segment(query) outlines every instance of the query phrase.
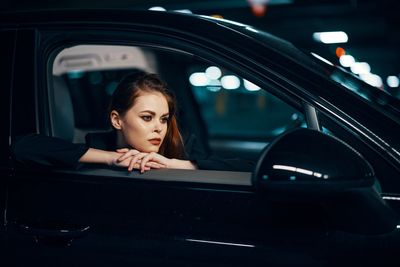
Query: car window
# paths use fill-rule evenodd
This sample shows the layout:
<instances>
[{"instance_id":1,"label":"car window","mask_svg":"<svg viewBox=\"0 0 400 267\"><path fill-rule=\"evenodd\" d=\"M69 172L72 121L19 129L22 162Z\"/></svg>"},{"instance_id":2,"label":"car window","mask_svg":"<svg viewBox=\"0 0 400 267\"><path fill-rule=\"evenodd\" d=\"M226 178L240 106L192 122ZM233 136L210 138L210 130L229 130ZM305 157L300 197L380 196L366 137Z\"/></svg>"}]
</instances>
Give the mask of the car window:
<instances>
[{"instance_id":1,"label":"car window","mask_svg":"<svg viewBox=\"0 0 400 267\"><path fill-rule=\"evenodd\" d=\"M243 155L244 150L246 156L254 158L269 142L282 133L293 128L306 126L303 114L259 86L223 67L199 62L188 67L188 77L193 94L199 105L200 112L206 123L210 140L210 145L216 153L223 155L232 155L233 151L238 150L237 154Z\"/></svg>"},{"instance_id":2,"label":"car window","mask_svg":"<svg viewBox=\"0 0 400 267\"><path fill-rule=\"evenodd\" d=\"M182 133L195 135L204 150L216 156L224 158L241 158L256 161L261 150L278 135L292 128L306 126L303 114L267 91L243 77L224 67L188 54L145 47L108 45L79 45L63 49L56 55L52 66L50 95L51 135L76 143L84 143L86 134L93 132L102 132L111 130L108 115L108 104L119 81L127 74L137 69L158 74L175 94L178 101L178 120Z\"/></svg>"}]
</instances>

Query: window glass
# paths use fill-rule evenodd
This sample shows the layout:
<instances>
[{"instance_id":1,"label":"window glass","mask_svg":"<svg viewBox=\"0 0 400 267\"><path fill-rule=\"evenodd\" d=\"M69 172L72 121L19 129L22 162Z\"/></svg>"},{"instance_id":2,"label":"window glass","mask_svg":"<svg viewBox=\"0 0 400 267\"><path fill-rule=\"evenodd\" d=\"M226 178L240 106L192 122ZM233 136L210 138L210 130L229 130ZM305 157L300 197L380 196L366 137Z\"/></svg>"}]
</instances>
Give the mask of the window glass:
<instances>
[{"instance_id":1,"label":"window glass","mask_svg":"<svg viewBox=\"0 0 400 267\"><path fill-rule=\"evenodd\" d=\"M287 130L300 125L304 122L302 114L276 97L261 88L253 83L229 71L217 66L206 66L190 66L189 79L193 93L201 108L201 112L207 124L210 136L215 137L226 137L264 139L268 139L276 136Z\"/></svg>"},{"instance_id":2,"label":"window glass","mask_svg":"<svg viewBox=\"0 0 400 267\"><path fill-rule=\"evenodd\" d=\"M194 95L199 104L201 113L206 123L210 140L210 146L220 154L232 154L232 150L228 148L248 151L248 157L256 157L259 152L275 137L284 132L295 127L306 127L305 121L302 113L287 104L257 85L241 77L230 71L219 66L205 64L189 65L188 72L188 78ZM237 155L241 154L239 150Z\"/></svg>"}]
</instances>

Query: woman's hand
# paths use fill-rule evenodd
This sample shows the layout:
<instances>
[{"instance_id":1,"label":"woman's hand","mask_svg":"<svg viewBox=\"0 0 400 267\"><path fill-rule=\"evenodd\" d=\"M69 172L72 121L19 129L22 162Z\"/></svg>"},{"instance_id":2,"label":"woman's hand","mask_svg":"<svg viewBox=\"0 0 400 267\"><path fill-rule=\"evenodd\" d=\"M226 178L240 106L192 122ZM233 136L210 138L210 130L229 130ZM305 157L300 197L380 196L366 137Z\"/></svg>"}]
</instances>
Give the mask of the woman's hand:
<instances>
[{"instance_id":1,"label":"woman's hand","mask_svg":"<svg viewBox=\"0 0 400 267\"><path fill-rule=\"evenodd\" d=\"M197 169L196 165L194 165L191 161L185 160L173 159L167 158L159 154L154 152L146 153L135 150L122 149L117 151L119 152L126 153L118 159L121 161L124 161L132 157L128 169L130 171L133 169L140 169L141 173L145 171L150 170L150 168L155 168L157 169L162 168L185 169ZM137 164L140 164L140 168L136 168Z\"/></svg>"},{"instance_id":2,"label":"woman's hand","mask_svg":"<svg viewBox=\"0 0 400 267\"><path fill-rule=\"evenodd\" d=\"M128 171L132 171L134 169L140 169L142 174L145 171L152 169L150 168L156 169L165 168L167 167L166 163L170 160L154 152L150 153L141 152L134 149L123 148L121 149L117 149L117 153L119 153L119 156L115 163L118 166L124 167L128 167ZM149 156L153 153L160 157L153 157ZM146 157L146 159L143 163L143 161Z\"/></svg>"},{"instance_id":3,"label":"woman's hand","mask_svg":"<svg viewBox=\"0 0 400 267\"><path fill-rule=\"evenodd\" d=\"M106 164L110 166L114 166L119 167L128 168L129 172L136 168L142 172L152 169L168 168L183 169L196 169L197 167L191 162L187 160L170 159L163 156L159 154L154 152L148 153L141 152L137 150L133 149L123 148L116 151L106 151L92 148L88 148L90 149L79 159L79 162L84 163L95 163Z\"/></svg>"},{"instance_id":4,"label":"woman's hand","mask_svg":"<svg viewBox=\"0 0 400 267\"><path fill-rule=\"evenodd\" d=\"M151 153L141 153L137 155L137 159L140 160L140 169L142 174L146 169L146 166L148 166L148 164L156 164L162 167L163 168L171 168L172 159L167 158L159 154L154 152L149 152Z\"/></svg>"}]
</instances>

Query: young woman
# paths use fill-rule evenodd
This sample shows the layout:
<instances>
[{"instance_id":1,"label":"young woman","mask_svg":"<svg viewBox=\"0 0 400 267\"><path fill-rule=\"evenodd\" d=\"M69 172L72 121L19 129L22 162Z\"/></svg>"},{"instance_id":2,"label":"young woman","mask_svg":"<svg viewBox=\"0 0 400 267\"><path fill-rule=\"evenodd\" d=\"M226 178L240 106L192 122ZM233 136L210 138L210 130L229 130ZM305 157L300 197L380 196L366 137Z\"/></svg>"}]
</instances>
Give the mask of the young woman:
<instances>
[{"instance_id":1,"label":"young woman","mask_svg":"<svg viewBox=\"0 0 400 267\"><path fill-rule=\"evenodd\" d=\"M130 171L135 168L142 172L151 168L163 168L196 169L196 165L188 160L183 160L185 153L182 138L178 128L176 117L176 101L171 92L167 90L166 84L155 75L138 72L128 76L123 79L112 96L109 116L113 132L104 134L89 134L86 139L90 148L82 156L79 161L83 163L101 163L118 166L127 167Z\"/></svg>"},{"instance_id":2,"label":"young woman","mask_svg":"<svg viewBox=\"0 0 400 267\"><path fill-rule=\"evenodd\" d=\"M193 135L183 141L176 119L176 101L172 93L168 90L166 84L156 75L137 71L123 78L113 94L110 106L109 118L112 130L104 133L91 133L86 136L86 144L74 144L58 138L34 134L27 135L17 138L12 149L16 160L25 164L30 163L51 166L76 167L83 163L94 163L127 168L130 171L136 169L142 172L152 169L168 168L187 169L203 169L252 171L253 163L245 160L235 159L224 160L207 154L203 148L198 146Z\"/></svg>"}]
</instances>

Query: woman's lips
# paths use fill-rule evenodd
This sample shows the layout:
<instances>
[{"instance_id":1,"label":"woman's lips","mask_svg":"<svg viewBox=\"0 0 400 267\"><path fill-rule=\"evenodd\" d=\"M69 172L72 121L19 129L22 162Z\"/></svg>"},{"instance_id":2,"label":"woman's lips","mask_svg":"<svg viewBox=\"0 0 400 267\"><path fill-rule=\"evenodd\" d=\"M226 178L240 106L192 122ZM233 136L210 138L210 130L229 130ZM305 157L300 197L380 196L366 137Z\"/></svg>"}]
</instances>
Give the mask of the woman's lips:
<instances>
[{"instance_id":1,"label":"woman's lips","mask_svg":"<svg viewBox=\"0 0 400 267\"><path fill-rule=\"evenodd\" d=\"M153 145L160 145L161 141L161 139L155 138L154 139L150 139L149 142Z\"/></svg>"}]
</instances>

